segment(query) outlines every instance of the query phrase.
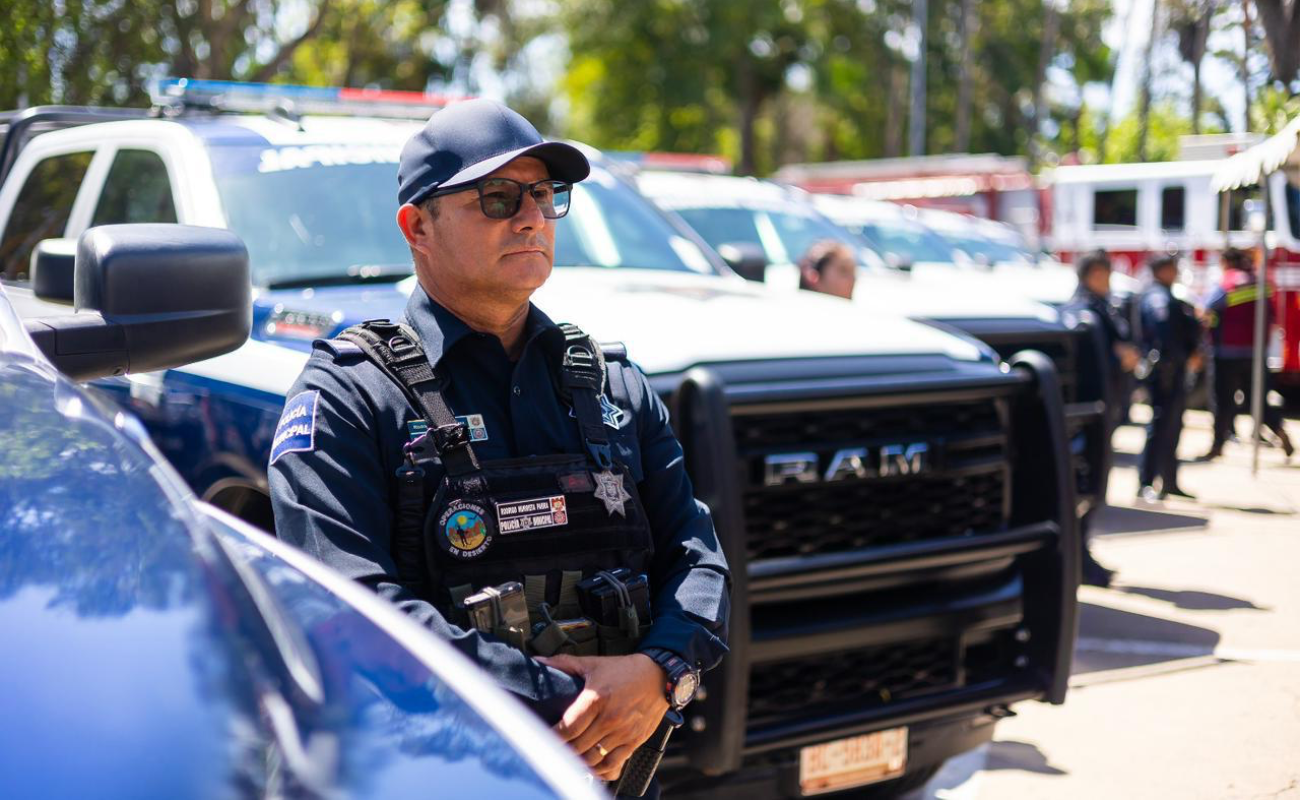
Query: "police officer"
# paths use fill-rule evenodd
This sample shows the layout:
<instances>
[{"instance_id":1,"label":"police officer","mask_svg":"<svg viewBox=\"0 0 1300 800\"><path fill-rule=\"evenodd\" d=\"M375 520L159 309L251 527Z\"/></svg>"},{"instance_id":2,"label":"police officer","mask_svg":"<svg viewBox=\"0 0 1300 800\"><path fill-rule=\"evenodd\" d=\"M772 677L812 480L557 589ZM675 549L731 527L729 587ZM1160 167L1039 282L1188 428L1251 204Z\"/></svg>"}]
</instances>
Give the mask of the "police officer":
<instances>
[{"instance_id":1,"label":"police officer","mask_svg":"<svg viewBox=\"0 0 1300 800\"><path fill-rule=\"evenodd\" d=\"M373 322L350 329L338 340L318 341L288 400L272 447L270 481L278 535L385 597L456 647L549 723L601 779L616 779L629 755L656 730L668 709L690 701L701 671L714 667L724 654L730 577L707 508L696 501L666 409L642 373L613 351L605 353L576 327L555 324L529 300L552 272L557 220L567 212L571 185L590 173L584 154L564 143L546 142L524 118L497 103L477 98L441 109L404 145L398 170L398 225L412 251L417 282L401 324ZM518 595L522 586L528 621L481 629L468 612L472 598L487 597L487 608ZM592 619L577 590L595 579L615 618ZM638 573L648 573L649 614L635 602Z\"/></svg>"},{"instance_id":2,"label":"police officer","mask_svg":"<svg viewBox=\"0 0 1300 800\"><path fill-rule=\"evenodd\" d=\"M1154 282L1143 295L1141 303L1142 339L1145 356L1146 386L1152 411L1139 468L1139 497L1150 502L1171 495L1193 499L1191 495L1180 488L1177 481L1178 460L1176 452L1183 425L1183 413L1186 406L1188 373L1199 371L1201 363L1199 344L1201 329L1192 306L1173 295L1172 288L1178 277L1178 261L1173 255L1159 255L1148 263ZM1157 478L1162 482L1158 492L1153 486Z\"/></svg>"},{"instance_id":3,"label":"police officer","mask_svg":"<svg viewBox=\"0 0 1300 800\"><path fill-rule=\"evenodd\" d=\"M1214 436L1211 448L1201 460L1212 460L1220 456L1224 445L1233 432L1235 419L1239 409L1235 396L1239 390L1248 400L1251 393L1258 288L1249 254L1236 248L1227 248L1220 257L1224 270L1221 283L1207 300L1206 323L1209 330L1211 357L1209 364L1212 409L1214 414ZM1282 416L1279 408L1265 404L1264 425L1275 433L1287 457L1293 454L1294 448L1282 424ZM1266 309L1271 321L1273 310L1271 302ZM1271 298L1274 290L1270 285L1268 291Z\"/></svg>"},{"instance_id":4,"label":"police officer","mask_svg":"<svg viewBox=\"0 0 1300 800\"><path fill-rule=\"evenodd\" d=\"M1120 411L1125 405L1123 396L1128 387L1127 374L1133 370L1139 359L1137 348L1132 344L1129 323L1112 302L1110 294L1111 262L1104 251L1098 250L1081 256L1076 265L1078 285L1072 299L1062 308L1066 314L1074 317L1089 333L1090 348L1084 350L1079 379L1078 396L1084 402L1101 401L1105 404L1101 424L1100 441L1095 444L1101 449L1100 466L1096 489L1100 506L1104 505L1113 453L1111 443L1112 433L1120 421ZM1098 508L1093 508L1081 519L1082 577L1084 583L1104 587L1110 584L1114 572L1097 562L1090 552L1088 530Z\"/></svg>"}]
</instances>

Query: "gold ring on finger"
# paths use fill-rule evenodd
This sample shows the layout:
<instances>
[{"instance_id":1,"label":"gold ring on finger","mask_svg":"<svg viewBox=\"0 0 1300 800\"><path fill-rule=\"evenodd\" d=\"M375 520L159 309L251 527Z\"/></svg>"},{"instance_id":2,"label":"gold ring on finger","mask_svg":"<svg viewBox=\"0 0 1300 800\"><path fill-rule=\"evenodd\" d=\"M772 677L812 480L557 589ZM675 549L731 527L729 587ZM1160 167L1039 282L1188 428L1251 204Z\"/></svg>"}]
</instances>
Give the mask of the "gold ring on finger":
<instances>
[{"instance_id":1,"label":"gold ring on finger","mask_svg":"<svg viewBox=\"0 0 1300 800\"><path fill-rule=\"evenodd\" d=\"M602 759L608 756L608 752L604 746L601 743L597 742L595 747Z\"/></svg>"}]
</instances>

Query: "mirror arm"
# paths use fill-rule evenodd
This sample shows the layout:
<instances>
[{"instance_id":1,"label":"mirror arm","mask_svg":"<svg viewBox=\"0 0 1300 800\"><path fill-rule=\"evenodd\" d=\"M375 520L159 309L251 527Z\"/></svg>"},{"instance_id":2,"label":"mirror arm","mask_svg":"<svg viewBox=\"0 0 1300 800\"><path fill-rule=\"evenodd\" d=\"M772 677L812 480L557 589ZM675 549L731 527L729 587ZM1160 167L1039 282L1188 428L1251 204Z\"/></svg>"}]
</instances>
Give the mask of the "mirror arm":
<instances>
[{"instance_id":1,"label":"mirror arm","mask_svg":"<svg viewBox=\"0 0 1300 800\"><path fill-rule=\"evenodd\" d=\"M129 365L126 330L123 326L106 320L97 312L82 312L71 315L24 320L24 326L36 345L57 368L73 380L82 381L112 375L124 375Z\"/></svg>"}]
</instances>

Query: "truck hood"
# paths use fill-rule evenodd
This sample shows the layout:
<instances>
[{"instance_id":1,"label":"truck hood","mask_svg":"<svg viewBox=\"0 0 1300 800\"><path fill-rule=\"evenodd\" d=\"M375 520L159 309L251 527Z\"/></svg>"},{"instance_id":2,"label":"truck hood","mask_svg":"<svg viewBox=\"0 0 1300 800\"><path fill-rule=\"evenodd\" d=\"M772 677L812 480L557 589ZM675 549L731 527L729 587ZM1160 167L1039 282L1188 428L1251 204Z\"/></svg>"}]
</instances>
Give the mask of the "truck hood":
<instances>
[{"instance_id":1,"label":"truck hood","mask_svg":"<svg viewBox=\"0 0 1300 800\"><path fill-rule=\"evenodd\" d=\"M877 304L868 314L844 300L805 292L795 294L733 278L665 271L566 267L557 269L532 301L554 321L575 323L599 340L624 342L631 358L650 374L681 372L697 364L852 355L943 355L961 361L980 361L981 348L967 340L900 317L887 303ZM261 292L255 303L253 340L234 353L180 369L187 372L211 373L215 364L222 374L238 370L246 383L254 380L260 390L285 393L300 370L312 339L335 334L350 325L371 318L400 318L416 282L411 278L392 285ZM319 331L275 323L286 318L314 320Z\"/></svg>"},{"instance_id":2,"label":"truck hood","mask_svg":"<svg viewBox=\"0 0 1300 800\"><path fill-rule=\"evenodd\" d=\"M1058 320L1057 312L1028 295L1012 282L992 279L989 272L970 270L952 265L921 263L914 266L910 273L867 268L860 270L852 303L873 315L903 316L914 320L956 323L973 319L1017 319L1053 322ZM798 292L798 269L789 265L770 265L767 270L767 281L773 288L791 292Z\"/></svg>"}]
</instances>

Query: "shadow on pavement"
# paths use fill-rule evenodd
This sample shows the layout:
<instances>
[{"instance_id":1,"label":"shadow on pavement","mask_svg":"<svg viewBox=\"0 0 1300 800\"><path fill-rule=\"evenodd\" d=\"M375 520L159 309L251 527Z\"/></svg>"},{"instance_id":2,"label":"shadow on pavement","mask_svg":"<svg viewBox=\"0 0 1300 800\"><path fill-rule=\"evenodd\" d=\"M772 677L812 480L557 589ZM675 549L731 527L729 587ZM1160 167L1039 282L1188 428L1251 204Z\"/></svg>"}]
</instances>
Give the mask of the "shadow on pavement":
<instances>
[{"instance_id":1,"label":"shadow on pavement","mask_svg":"<svg viewBox=\"0 0 1300 800\"><path fill-rule=\"evenodd\" d=\"M1077 643L1072 671L1076 675L1115 669L1149 665L1213 654L1221 635L1213 630L1165 619L1088 603L1080 603L1079 639Z\"/></svg>"},{"instance_id":2,"label":"shadow on pavement","mask_svg":"<svg viewBox=\"0 0 1300 800\"><path fill-rule=\"evenodd\" d=\"M1049 764L1046 755L1034 744L1017 741L994 741L990 745L984 770L988 771L997 770L1018 770L1048 775L1066 775L1068 772Z\"/></svg>"},{"instance_id":3,"label":"shadow on pavement","mask_svg":"<svg viewBox=\"0 0 1300 800\"><path fill-rule=\"evenodd\" d=\"M1219 510L1224 510L1245 513L1267 515L1294 516L1295 512L1291 510L1282 510L1263 507L1247 507L1219 504L1202 503L1203 507Z\"/></svg>"},{"instance_id":4,"label":"shadow on pavement","mask_svg":"<svg viewBox=\"0 0 1300 800\"><path fill-rule=\"evenodd\" d=\"M1121 506L1108 505L1098 510L1092 523L1091 534L1099 536L1206 528L1207 521L1205 517Z\"/></svg>"},{"instance_id":5,"label":"shadow on pavement","mask_svg":"<svg viewBox=\"0 0 1300 800\"><path fill-rule=\"evenodd\" d=\"M1137 586L1119 585L1111 588L1124 593L1143 596L1169 603L1180 609L1189 610L1233 610L1237 609L1270 610L1256 605L1247 600L1219 594L1193 590L1171 590Z\"/></svg>"},{"instance_id":6,"label":"shadow on pavement","mask_svg":"<svg viewBox=\"0 0 1300 800\"><path fill-rule=\"evenodd\" d=\"M1137 469L1140 465L1140 453L1132 453L1118 450L1113 452L1112 457L1112 467L1123 467Z\"/></svg>"}]
</instances>

